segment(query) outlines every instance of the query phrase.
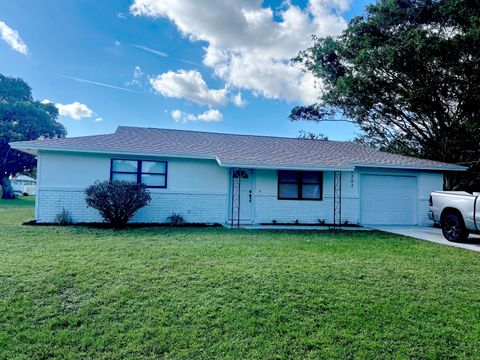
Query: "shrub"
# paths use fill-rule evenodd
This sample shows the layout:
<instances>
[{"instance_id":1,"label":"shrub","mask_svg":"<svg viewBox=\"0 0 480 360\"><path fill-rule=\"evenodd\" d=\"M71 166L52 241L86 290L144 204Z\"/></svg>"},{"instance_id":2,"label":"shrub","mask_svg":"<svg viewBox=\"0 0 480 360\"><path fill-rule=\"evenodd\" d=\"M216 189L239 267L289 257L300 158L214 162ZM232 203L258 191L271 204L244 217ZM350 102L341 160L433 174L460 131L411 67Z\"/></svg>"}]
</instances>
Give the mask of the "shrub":
<instances>
[{"instance_id":1,"label":"shrub","mask_svg":"<svg viewBox=\"0 0 480 360\"><path fill-rule=\"evenodd\" d=\"M57 214L54 222L59 225L68 225L72 223L70 212L64 208L62 208L62 211Z\"/></svg>"},{"instance_id":2,"label":"shrub","mask_svg":"<svg viewBox=\"0 0 480 360\"><path fill-rule=\"evenodd\" d=\"M139 184L134 182L122 181L117 180L112 182L108 181L97 182L89 187L85 190L86 202L88 206L98 210L103 219L111 224L115 228L123 228L133 216L137 210L147 205L151 200L150 195L144 184Z\"/></svg>"},{"instance_id":3,"label":"shrub","mask_svg":"<svg viewBox=\"0 0 480 360\"><path fill-rule=\"evenodd\" d=\"M179 226L185 223L184 217L179 213L175 213L175 212L168 216L167 219L168 223L172 226Z\"/></svg>"}]
</instances>

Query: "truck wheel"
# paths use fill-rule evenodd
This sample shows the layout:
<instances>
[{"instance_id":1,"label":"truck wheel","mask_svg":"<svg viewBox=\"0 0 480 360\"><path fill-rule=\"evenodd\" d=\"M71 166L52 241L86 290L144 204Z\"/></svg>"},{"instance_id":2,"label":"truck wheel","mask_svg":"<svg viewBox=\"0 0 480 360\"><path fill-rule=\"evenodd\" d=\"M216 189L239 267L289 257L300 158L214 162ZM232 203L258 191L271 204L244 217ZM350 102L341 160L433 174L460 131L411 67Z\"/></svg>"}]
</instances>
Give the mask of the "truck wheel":
<instances>
[{"instance_id":1,"label":"truck wheel","mask_svg":"<svg viewBox=\"0 0 480 360\"><path fill-rule=\"evenodd\" d=\"M455 214L451 214L446 216L441 222L442 232L444 236L448 241L455 242L463 242L468 239L469 233L467 229L464 224L463 220L461 216Z\"/></svg>"}]
</instances>

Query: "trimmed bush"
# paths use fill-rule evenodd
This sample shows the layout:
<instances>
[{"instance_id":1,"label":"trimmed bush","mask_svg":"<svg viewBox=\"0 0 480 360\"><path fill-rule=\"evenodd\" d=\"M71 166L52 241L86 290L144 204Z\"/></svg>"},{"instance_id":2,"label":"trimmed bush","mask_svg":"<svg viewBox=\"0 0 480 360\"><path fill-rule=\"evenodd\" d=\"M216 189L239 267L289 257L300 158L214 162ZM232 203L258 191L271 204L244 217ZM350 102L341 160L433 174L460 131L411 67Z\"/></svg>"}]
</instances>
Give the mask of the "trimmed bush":
<instances>
[{"instance_id":1,"label":"trimmed bush","mask_svg":"<svg viewBox=\"0 0 480 360\"><path fill-rule=\"evenodd\" d=\"M88 206L98 210L103 219L111 224L115 228L124 228L128 222L139 209L147 205L151 200L150 195L145 185L134 182L122 181L117 180L115 181L107 181L97 182L89 187L85 190L86 202Z\"/></svg>"}]
</instances>

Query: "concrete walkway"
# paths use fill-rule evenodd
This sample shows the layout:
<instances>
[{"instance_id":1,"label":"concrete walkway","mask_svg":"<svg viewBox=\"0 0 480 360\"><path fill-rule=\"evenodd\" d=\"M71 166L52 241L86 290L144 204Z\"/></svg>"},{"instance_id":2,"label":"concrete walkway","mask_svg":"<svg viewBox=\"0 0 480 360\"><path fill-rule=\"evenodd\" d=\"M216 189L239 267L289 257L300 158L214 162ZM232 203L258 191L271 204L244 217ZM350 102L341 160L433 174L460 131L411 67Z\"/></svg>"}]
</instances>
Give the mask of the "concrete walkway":
<instances>
[{"instance_id":1,"label":"concrete walkway","mask_svg":"<svg viewBox=\"0 0 480 360\"><path fill-rule=\"evenodd\" d=\"M470 236L466 243L456 243L447 241L443 236L441 229L427 226L369 226L373 229L395 234L406 236L418 239L432 242L444 245L456 247L474 251L480 252L480 235L470 235Z\"/></svg>"},{"instance_id":2,"label":"concrete walkway","mask_svg":"<svg viewBox=\"0 0 480 360\"><path fill-rule=\"evenodd\" d=\"M254 230L316 230L323 231L332 230L336 229L332 226L310 225L301 226L303 225L259 225L241 225L241 228L245 229ZM371 229L364 227L343 226L340 230L351 231L368 231Z\"/></svg>"}]
</instances>

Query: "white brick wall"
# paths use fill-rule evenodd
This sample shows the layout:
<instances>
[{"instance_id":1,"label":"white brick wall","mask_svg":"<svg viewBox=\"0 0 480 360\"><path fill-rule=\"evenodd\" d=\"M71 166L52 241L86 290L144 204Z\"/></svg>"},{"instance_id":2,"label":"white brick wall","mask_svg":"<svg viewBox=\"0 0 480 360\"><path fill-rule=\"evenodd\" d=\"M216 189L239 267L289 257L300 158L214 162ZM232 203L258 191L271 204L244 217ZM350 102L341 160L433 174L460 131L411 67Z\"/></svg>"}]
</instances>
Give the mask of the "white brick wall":
<instances>
[{"instance_id":1,"label":"white brick wall","mask_svg":"<svg viewBox=\"0 0 480 360\"><path fill-rule=\"evenodd\" d=\"M333 223L333 197L324 197L322 201L306 201L284 200L278 200L276 196L270 195L257 195L255 201L255 219L257 223L270 223L274 220L280 223L291 223L298 219L302 223L318 224L320 220L324 220L328 223ZM358 223L358 214L359 198L342 198L342 222L347 221L350 223Z\"/></svg>"},{"instance_id":2,"label":"white brick wall","mask_svg":"<svg viewBox=\"0 0 480 360\"><path fill-rule=\"evenodd\" d=\"M227 205L227 195L219 193L167 193L151 190L152 202L147 206L139 210L132 220L132 222L166 222L168 216L174 212L182 214L187 222L204 223L222 223L225 221ZM64 208L70 212L73 222L102 222L97 210L87 207L85 201L84 189L66 188L50 188L40 190L37 199L42 210L37 220L40 222L53 222L57 214Z\"/></svg>"}]
</instances>

